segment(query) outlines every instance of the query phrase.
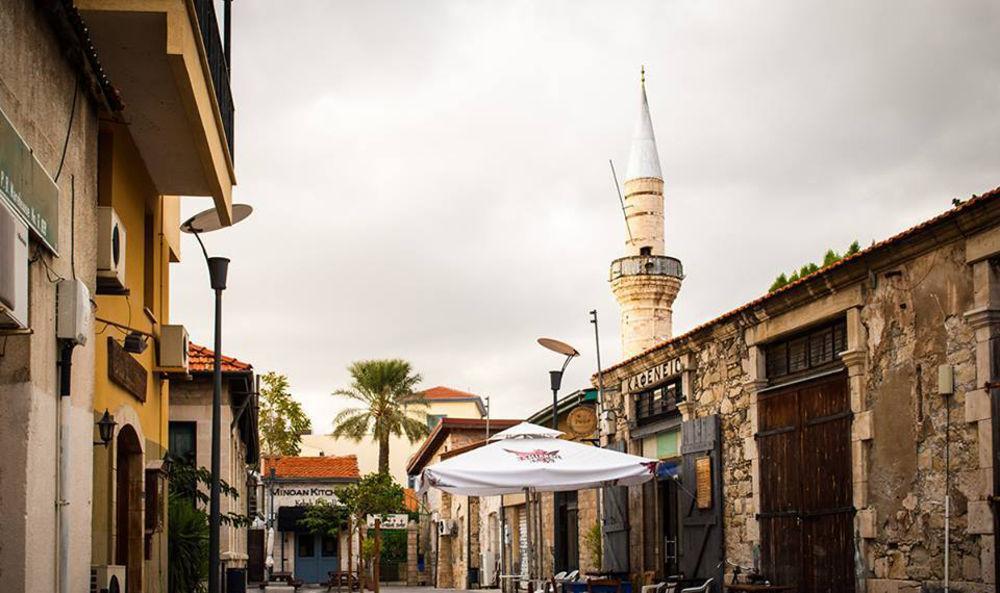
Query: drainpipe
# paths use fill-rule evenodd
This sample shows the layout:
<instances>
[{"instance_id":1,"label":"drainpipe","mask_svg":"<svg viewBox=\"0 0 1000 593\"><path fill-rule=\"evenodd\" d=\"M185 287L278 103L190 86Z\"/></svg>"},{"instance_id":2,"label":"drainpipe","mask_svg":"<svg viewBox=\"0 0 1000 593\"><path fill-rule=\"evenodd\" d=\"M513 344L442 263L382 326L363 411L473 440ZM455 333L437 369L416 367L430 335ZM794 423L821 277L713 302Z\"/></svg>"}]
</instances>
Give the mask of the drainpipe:
<instances>
[{"instance_id":1,"label":"drainpipe","mask_svg":"<svg viewBox=\"0 0 1000 593\"><path fill-rule=\"evenodd\" d=\"M59 391L60 399L57 411L58 435L58 470L56 480L56 520L58 527L58 569L57 580L59 593L69 593L70 588L69 569L69 524L67 508L70 504L66 496L65 487L70 483L69 472L69 437L72 354L75 344L68 340L60 340L59 349Z\"/></svg>"}]
</instances>

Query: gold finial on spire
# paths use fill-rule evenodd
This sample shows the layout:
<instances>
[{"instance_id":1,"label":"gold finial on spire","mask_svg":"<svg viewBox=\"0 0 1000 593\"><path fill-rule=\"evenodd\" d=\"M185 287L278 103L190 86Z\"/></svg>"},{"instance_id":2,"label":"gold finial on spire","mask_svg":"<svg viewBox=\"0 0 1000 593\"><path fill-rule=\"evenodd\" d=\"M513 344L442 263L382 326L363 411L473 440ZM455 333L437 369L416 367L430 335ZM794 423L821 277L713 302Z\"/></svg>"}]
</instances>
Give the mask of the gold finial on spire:
<instances>
[{"instance_id":1,"label":"gold finial on spire","mask_svg":"<svg viewBox=\"0 0 1000 593\"><path fill-rule=\"evenodd\" d=\"M641 67L641 83L644 87L645 79L645 69L643 64Z\"/></svg>"}]
</instances>

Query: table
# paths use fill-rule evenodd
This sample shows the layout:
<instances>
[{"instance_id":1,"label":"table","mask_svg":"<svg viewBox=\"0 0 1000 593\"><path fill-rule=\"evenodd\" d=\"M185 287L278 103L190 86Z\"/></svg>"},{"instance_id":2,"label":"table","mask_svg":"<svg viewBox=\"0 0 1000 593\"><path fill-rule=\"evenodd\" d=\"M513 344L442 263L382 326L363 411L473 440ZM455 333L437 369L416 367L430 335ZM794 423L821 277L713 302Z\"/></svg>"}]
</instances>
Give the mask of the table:
<instances>
[{"instance_id":1,"label":"table","mask_svg":"<svg viewBox=\"0 0 1000 593\"><path fill-rule=\"evenodd\" d=\"M562 582L563 593L587 593L587 581ZM597 593L617 593L617 587L608 585L594 585L591 590ZM632 593L632 583L624 580L621 584L621 593Z\"/></svg>"},{"instance_id":2,"label":"table","mask_svg":"<svg viewBox=\"0 0 1000 593\"><path fill-rule=\"evenodd\" d=\"M770 593L796 591L796 587L788 585L772 585L750 584L737 584L725 585L726 590L731 592L752 593Z\"/></svg>"}]
</instances>

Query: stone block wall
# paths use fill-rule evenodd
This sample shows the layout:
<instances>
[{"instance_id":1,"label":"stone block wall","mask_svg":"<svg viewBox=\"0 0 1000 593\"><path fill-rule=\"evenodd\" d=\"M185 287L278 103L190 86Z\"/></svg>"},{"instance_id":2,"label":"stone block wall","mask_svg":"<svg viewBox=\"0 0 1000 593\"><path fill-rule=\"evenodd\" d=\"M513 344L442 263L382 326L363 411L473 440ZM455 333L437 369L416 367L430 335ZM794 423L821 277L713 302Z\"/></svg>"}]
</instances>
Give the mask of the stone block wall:
<instances>
[{"instance_id":1,"label":"stone block wall","mask_svg":"<svg viewBox=\"0 0 1000 593\"><path fill-rule=\"evenodd\" d=\"M882 591L933 590L942 586L944 575L944 494L948 483L951 496L950 578L953 591L993 591L995 586L993 517L987 499L992 493L992 458L989 399L982 385L996 372L999 314L974 312L1000 310L1000 293L996 263L969 264L963 241L932 248L869 279L781 310L755 310L723 321L679 343L657 350L605 377L606 395L618 409L629 409L617 386L624 377L687 352L691 353L690 402L684 411L686 418L719 414L722 436L725 558L749 566L761 541L756 513L759 508L756 393L764 384L762 344L827 319L847 316L849 350L841 356L848 371L853 420L851 438L854 493L856 564L859 590ZM641 488L633 488L629 495L631 570L643 568ZM938 395L938 367L946 364L954 371L954 395ZM627 417L618 417L617 438L630 438Z\"/></svg>"}]
</instances>

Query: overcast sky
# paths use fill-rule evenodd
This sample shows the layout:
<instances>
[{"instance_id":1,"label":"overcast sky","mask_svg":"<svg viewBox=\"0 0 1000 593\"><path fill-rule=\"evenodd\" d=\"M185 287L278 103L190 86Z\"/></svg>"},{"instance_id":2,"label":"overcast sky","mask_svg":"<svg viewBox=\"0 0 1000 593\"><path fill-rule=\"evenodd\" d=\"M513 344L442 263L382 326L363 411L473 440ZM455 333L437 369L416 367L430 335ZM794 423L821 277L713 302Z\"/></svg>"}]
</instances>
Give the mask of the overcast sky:
<instances>
[{"instance_id":1,"label":"overcast sky","mask_svg":"<svg viewBox=\"0 0 1000 593\"><path fill-rule=\"evenodd\" d=\"M211 253L233 257L225 304L225 353L253 363L257 370L286 373L318 432L327 432L339 403L328 393L349 383L345 366L358 359L400 357L411 361L428 387L441 384L492 397L493 417L524 417L549 402L547 372L561 362L534 342L541 335L566 340L582 351L563 381L567 390L586 385L597 364L589 309L599 310L604 365L619 361L618 310L607 283L609 262L623 254L625 231L607 160L624 170L639 102L639 65L646 64L650 106L666 183L666 249L684 262L686 278L674 308L675 335L764 293L776 274L822 258L825 249L879 240L949 208L951 200L1000 186L1000 3L983 2L588 2L574 1L419 2L239 0L233 3L233 83L236 106L237 200L253 204L255 214L242 225L205 237ZM174 265L172 320L186 324L194 340L211 347L212 293L195 242L185 237L183 262ZM186 199L185 215L208 207L208 199Z\"/></svg>"}]
</instances>

